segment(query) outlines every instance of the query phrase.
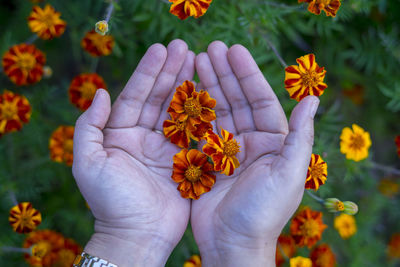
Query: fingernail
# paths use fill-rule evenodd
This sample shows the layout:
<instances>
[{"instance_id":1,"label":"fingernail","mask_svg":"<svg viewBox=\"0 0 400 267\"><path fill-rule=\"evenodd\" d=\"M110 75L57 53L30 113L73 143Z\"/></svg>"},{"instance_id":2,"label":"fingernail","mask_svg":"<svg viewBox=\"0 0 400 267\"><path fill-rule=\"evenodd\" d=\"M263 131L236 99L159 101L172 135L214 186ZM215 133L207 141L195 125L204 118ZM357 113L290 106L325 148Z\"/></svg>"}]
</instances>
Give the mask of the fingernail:
<instances>
[{"instance_id":1,"label":"fingernail","mask_svg":"<svg viewBox=\"0 0 400 267\"><path fill-rule=\"evenodd\" d=\"M100 89L97 89L96 91L93 99L92 102L95 102L97 97L98 97Z\"/></svg>"},{"instance_id":2,"label":"fingernail","mask_svg":"<svg viewBox=\"0 0 400 267\"><path fill-rule=\"evenodd\" d=\"M310 114L313 119L316 113L320 102L319 99L315 99L311 105Z\"/></svg>"}]
</instances>

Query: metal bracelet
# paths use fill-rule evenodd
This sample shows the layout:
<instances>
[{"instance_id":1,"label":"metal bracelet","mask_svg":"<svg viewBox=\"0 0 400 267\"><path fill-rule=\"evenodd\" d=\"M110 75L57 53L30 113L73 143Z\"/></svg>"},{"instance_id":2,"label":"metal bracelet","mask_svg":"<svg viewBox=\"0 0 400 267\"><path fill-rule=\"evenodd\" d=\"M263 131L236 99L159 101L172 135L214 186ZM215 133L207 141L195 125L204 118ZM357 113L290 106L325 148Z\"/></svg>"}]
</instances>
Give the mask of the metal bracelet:
<instances>
[{"instance_id":1,"label":"metal bracelet","mask_svg":"<svg viewBox=\"0 0 400 267\"><path fill-rule=\"evenodd\" d=\"M118 266L107 261L99 258L99 257L92 256L84 252L82 252L82 254L77 256L73 264L73 267L118 267Z\"/></svg>"}]
</instances>

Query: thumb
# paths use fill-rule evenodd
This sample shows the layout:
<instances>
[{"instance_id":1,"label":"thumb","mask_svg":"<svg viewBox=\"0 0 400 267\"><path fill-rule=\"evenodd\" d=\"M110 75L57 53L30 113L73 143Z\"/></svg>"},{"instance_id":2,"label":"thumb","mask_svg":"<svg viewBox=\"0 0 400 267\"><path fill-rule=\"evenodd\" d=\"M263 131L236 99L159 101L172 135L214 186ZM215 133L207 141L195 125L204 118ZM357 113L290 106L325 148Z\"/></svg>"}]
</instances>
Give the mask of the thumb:
<instances>
[{"instance_id":1,"label":"thumb","mask_svg":"<svg viewBox=\"0 0 400 267\"><path fill-rule=\"evenodd\" d=\"M78 119L75 126L73 145L73 169L74 174L80 169L85 169L89 164L89 159L93 157L97 153L103 151L103 130L108 120L111 110L111 104L110 97L107 91L103 89L98 89L95 95L91 105Z\"/></svg>"},{"instance_id":2,"label":"thumb","mask_svg":"<svg viewBox=\"0 0 400 267\"><path fill-rule=\"evenodd\" d=\"M291 173L283 176L292 178L297 180L291 182L299 186L304 187L304 184L307 172L311 157L313 143L314 141L314 117L319 104L319 99L314 96L308 96L296 105L296 106L292 112L289 123L289 133L286 137L277 166L276 166L281 173L289 172Z\"/></svg>"}]
</instances>

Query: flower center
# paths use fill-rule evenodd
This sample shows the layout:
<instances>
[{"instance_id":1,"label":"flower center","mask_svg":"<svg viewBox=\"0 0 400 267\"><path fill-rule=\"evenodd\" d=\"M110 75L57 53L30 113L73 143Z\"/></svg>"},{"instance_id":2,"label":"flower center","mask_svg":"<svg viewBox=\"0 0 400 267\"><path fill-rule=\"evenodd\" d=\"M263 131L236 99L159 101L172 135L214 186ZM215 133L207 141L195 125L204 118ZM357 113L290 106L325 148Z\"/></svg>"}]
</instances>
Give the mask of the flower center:
<instances>
[{"instance_id":1,"label":"flower center","mask_svg":"<svg viewBox=\"0 0 400 267\"><path fill-rule=\"evenodd\" d=\"M189 166L185 172L185 178L192 182L195 182L200 179L202 172L201 167L190 165Z\"/></svg>"},{"instance_id":2,"label":"flower center","mask_svg":"<svg viewBox=\"0 0 400 267\"><path fill-rule=\"evenodd\" d=\"M48 14L43 15L40 19L41 22L46 25L47 28L49 28L55 24L54 21L54 14L50 13L46 13Z\"/></svg>"},{"instance_id":3,"label":"flower center","mask_svg":"<svg viewBox=\"0 0 400 267\"><path fill-rule=\"evenodd\" d=\"M239 148L240 148L236 140L230 140L226 142L224 142L223 152L226 156L230 157L235 156L239 151L240 153Z\"/></svg>"},{"instance_id":4,"label":"flower center","mask_svg":"<svg viewBox=\"0 0 400 267\"><path fill-rule=\"evenodd\" d=\"M363 137L359 134L356 134L352 136L350 140L350 147L351 147L356 150L358 150L362 149L365 145L365 141Z\"/></svg>"},{"instance_id":5,"label":"flower center","mask_svg":"<svg viewBox=\"0 0 400 267\"><path fill-rule=\"evenodd\" d=\"M82 98L87 99L93 99L97 89L96 85L90 82L84 82L81 86L81 94Z\"/></svg>"},{"instance_id":6,"label":"flower center","mask_svg":"<svg viewBox=\"0 0 400 267\"><path fill-rule=\"evenodd\" d=\"M308 237L313 237L318 235L319 231L319 223L314 220L306 220L303 225L300 226L300 230L301 230L303 236Z\"/></svg>"},{"instance_id":7,"label":"flower center","mask_svg":"<svg viewBox=\"0 0 400 267\"><path fill-rule=\"evenodd\" d=\"M73 141L72 139L68 139L64 142L63 146L65 153L72 153L73 151Z\"/></svg>"},{"instance_id":8,"label":"flower center","mask_svg":"<svg viewBox=\"0 0 400 267\"><path fill-rule=\"evenodd\" d=\"M35 67L36 61L35 57L32 54L28 53L23 53L19 55L16 63L19 68L24 70L29 71Z\"/></svg>"},{"instance_id":9,"label":"flower center","mask_svg":"<svg viewBox=\"0 0 400 267\"><path fill-rule=\"evenodd\" d=\"M304 73L301 76L303 83L306 87L314 87L318 85L318 77L316 72L314 71L308 71Z\"/></svg>"},{"instance_id":10,"label":"flower center","mask_svg":"<svg viewBox=\"0 0 400 267\"><path fill-rule=\"evenodd\" d=\"M57 262L58 263L61 265L62 263L73 262L76 256L74 252L71 250L67 249L63 249L58 252L58 258L59 258Z\"/></svg>"},{"instance_id":11,"label":"flower center","mask_svg":"<svg viewBox=\"0 0 400 267\"><path fill-rule=\"evenodd\" d=\"M190 98L185 101L184 106L185 113L189 115L187 116L194 117L198 117L201 113L201 108L202 108L198 100L196 99Z\"/></svg>"},{"instance_id":12,"label":"flower center","mask_svg":"<svg viewBox=\"0 0 400 267\"><path fill-rule=\"evenodd\" d=\"M39 258L43 258L50 250L51 246L49 242L43 241L41 241L34 245L33 244L32 251L32 255Z\"/></svg>"},{"instance_id":13,"label":"flower center","mask_svg":"<svg viewBox=\"0 0 400 267\"><path fill-rule=\"evenodd\" d=\"M0 105L0 118L2 118L8 120L13 119L18 113L18 106L13 102L5 102Z\"/></svg>"},{"instance_id":14,"label":"flower center","mask_svg":"<svg viewBox=\"0 0 400 267\"><path fill-rule=\"evenodd\" d=\"M184 131L185 129L185 122L179 121L180 120L176 121L176 128L180 131Z\"/></svg>"},{"instance_id":15,"label":"flower center","mask_svg":"<svg viewBox=\"0 0 400 267\"><path fill-rule=\"evenodd\" d=\"M336 208L334 208L338 211L343 211L344 209L344 203L340 201L337 201L335 204Z\"/></svg>"},{"instance_id":16,"label":"flower center","mask_svg":"<svg viewBox=\"0 0 400 267\"><path fill-rule=\"evenodd\" d=\"M311 177L315 179L320 178L323 176L323 165L321 164L316 164L312 166L311 169L310 174L311 172Z\"/></svg>"}]
</instances>

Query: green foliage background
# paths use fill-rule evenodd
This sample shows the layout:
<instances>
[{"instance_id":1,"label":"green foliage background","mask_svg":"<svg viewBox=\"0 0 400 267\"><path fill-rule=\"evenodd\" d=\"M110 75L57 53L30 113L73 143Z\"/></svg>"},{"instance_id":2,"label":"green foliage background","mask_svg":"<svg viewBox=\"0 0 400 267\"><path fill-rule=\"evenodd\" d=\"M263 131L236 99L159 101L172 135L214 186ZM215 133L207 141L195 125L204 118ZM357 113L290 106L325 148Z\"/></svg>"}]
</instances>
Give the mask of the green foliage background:
<instances>
[{"instance_id":1,"label":"green foliage background","mask_svg":"<svg viewBox=\"0 0 400 267\"><path fill-rule=\"evenodd\" d=\"M399 22L400 0L359 0L343 1L336 18L308 13L306 5L298 4L296 0L214 0L204 17L196 20L192 18L182 21L169 13L169 4L160 0L120 0L111 20L111 33L117 41L112 55L100 58L96 72L104 77L113 99L119 94L147 48L156 41L166 45L175 38L182 38L196 54L205 51L212 40L222 40L229 46L240 42L250 50L289 115L297 101L290 100L283 86L284 69L271 49L273 45L287 64L294 64L297 57L313 52L319 65L327 69L326 81L329 87L321 98L321 104L316 118L314 153L320 153L328 164L328 181L316 194L323 198L333 197L358 203L360 211L356 216L358 233L348 240L342 240L333 227L334 215L324 211L324 222L329 225L321 240L331 245L337 257L338 266L399 266L399 262L389 261L386 255L386 247L392 233L400 232L400 220L399 197L387 198L376 189L380 179L391 174L390 170L383 171L373 167L378 163L399 168L400 161L396 154L394 136L400 134L399 114L400 108L400 27ZM33 108L32 120L21 131L3 136L0 141L0 246L21 246L24 236L14 233L8 223L8 212L12 205L9 195L10 190L14 191L19 201L30 201L42 213L43 221L39 229L50 228L76 240L83 246L93 232L93 218L76 186L69 167L49 161L48 140L52 132L60 125L72 125L81 113L69 103L67 92L70 82L75 75L92 70L97 61L81 49L80 42L85 33L94 27L95 22L104 18L107 2L96 0L53 0L48 2L61 12L68 25L64 35L51 41L36 40L35 45L46 53L48 63L54 71L53 76L32 86L18 87L12 84L4 74L0 73L0 90L7 89L27 96ZM4 54L12 45L24 42L32 36L26 20L33 6L28 0L0 0L0 55ZM339 150L339 138L342 128L356 123L371 133L372 143L369 159L357 163L346 160ZM167 266L182 266L185 259L198 252L190 228L169 259ZM365 92L363 105L356 105L343 95L343 89L351 88L357 84L363 85ZM0 253L0 266L26 266L20 253ZM320 211L324 209L306 194L302 203ZM308 249L299 250L299 255L308 256Z\"/></svg>"}]
</instances>

